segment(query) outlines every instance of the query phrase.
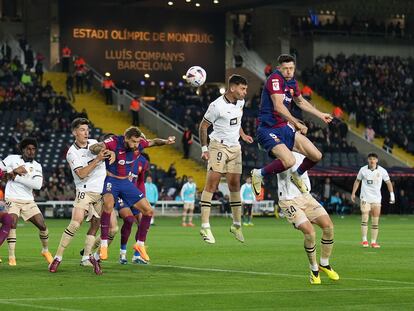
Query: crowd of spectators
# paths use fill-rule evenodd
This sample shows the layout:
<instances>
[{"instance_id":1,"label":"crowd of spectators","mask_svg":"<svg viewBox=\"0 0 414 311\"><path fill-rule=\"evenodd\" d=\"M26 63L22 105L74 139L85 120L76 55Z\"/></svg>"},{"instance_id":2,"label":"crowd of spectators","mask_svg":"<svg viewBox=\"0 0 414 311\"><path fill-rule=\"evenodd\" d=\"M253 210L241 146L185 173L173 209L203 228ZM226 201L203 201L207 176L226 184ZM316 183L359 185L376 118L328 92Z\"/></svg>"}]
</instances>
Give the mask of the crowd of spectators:
<instances>
[{"instance_id":1,"label":"crowd of spectators","mask_svg":"<svg viewBox=\"0 0 414 311\"><path fill-rule=\"evenodd\" d=\"M291 24L293 32L300 35L309 35L319 33L326 35L332 34L353 35L361 35L394 37L401 38L407 36L404 32L404 23L398 20L384 21L378 21L373 18L369 19L358 19L357 17L349 18L338 18L337 16L333 16L326 18L320 20L314 16L312 17L307 16L305 17L292 17Z\"/></svg>"},{"instance_id":2,"label":"crowd of spectators","mask_svg":"<svg viewBox=\"0 0 414 311\"><path fill-rule=\"evenodd\" d=\"M317 58L313 67L303 71L303 80L323 96L349 113L350 120L355 119L357 128L361 123L368 127L365 136L368 141L377 136L386 138L385 150L392 151L392 146L396 144L414 154L414 113L413 104L414 86L413 82L414 64L413 59L405 59L398 57L378 57L361 55L345 56L341 54L335 57L329 56L321 56Z\"/></svg>"}]
</instances>

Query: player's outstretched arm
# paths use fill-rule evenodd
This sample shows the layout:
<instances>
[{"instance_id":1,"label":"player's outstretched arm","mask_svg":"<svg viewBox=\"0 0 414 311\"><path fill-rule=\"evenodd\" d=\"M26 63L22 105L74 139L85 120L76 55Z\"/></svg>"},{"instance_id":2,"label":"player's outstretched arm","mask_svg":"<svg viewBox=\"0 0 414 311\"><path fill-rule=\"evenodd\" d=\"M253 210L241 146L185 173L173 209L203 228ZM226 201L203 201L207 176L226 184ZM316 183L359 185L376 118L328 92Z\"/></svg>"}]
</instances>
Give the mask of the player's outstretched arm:
<instances>
[{"instance_id":1,"label":"player's outstretched arm","mask_svg":"<svg viewBox=\"0 0 414 311\"><path fill-rule=\"evenodd\" d=\"M245 141L245 142L250 144L254 142L254 139L250 136L246 134L245 133L243 129L244 128L240 128L239 134L243 141Z\"/></svg>"},{"instance_id":2,"label":"player's outstretched arm","mask_svg":"<svg viewBox=\"0 0 414 311\"><path fill-rule=\"evenodd\" d=\"M200 143L202 147L202 151L201 158L204 160L208 160L209 158L209 154L207 145L208 143L208 133L207 131L211 123L209 122L204 118L201 122L199 128L199 135Z\"/></svg>"},{"instance_id":3,"label":"player's outstretched arm","mask_svg":"<svg viewBox=\"0 0 414 311\"><path fill-rule=\"evenodd\" d=\"M89 149L90 150L92 154L97 155L101 152L101 151L106 149L106 147L105 143L101 142L99 143L97 143L90 146Z\"/></svg>"},{"instance_id":4,"label":"player's outstretched arm","mask_svg":"<svg viewBox=\"0 0 414 311\"><path fill-rule=\"evenodd\" d=\"M387 186L387 188L390 194L390 199L389 203L392 204L396 203L395 202L395 196L393 186L391 180L389 180L385 182Z\"/></svg>"},{"instance_id":5,"label":"player's outstretched arm","mask_svg":"<svg viewBox=\"0 0 414 311\"><path fill-rule=\"evenodd\" d=\"M176 137L174 136L170 136L166 139L159 138L149 139L148 142L148 147L159 146L174 144L176 141Z\"/></svg>"},{"instance_id":6,"label":"player's outstretched arm","mask_svg":"<svg viewBox=\"0 0 414 311\"><path fill-rule=\"evenodd\" d=\"M330 123L331 122L333 118L330 114L321 112L321 111L316 108L308 101L301 95L298 95L300 96L294 98L294 100L297 106L302 110L310 113L314 115L322 120L326 123Z\"/></svg>"},{"instance_id":7,"label":"player's outstretched arm","mask_svg":"<svg viewBox=\"0 0 414 311\"><path fill-rule=\"evenodd\" d=\"M356 179L353 185L353 189L352 191L351 198L352 202L356 203L355 202L355 198L356 192L358 189L361 181L358 179Z\"/></svg>"}]
</instances>

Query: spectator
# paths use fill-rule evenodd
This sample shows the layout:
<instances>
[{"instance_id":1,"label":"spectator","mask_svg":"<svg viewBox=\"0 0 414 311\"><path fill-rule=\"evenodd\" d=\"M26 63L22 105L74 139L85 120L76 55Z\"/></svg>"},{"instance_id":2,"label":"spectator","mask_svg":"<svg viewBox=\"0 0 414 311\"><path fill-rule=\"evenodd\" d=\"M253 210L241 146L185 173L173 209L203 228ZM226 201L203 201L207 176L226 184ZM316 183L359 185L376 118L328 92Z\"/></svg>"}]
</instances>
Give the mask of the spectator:
<instances>
[{"instance_id":1,"label":"spectator","mask_svg":"<svg viewBox=\"0 0 414 311\"><path fill-rule=\"evenodd\" d=\"M167 172L167 175L170 177L175 178L177 174L176 168L175 167L175 163L171 163Z\"/></svg>"},{"instance_id":2,"label":"spectator","mask_svg":"<svg viewBox=\"0 0 414 311\"><path fill-rule=\"evenodd\" d=\"M105 97L105 101L106 105L111 105L113 104L113 100L112 91L114 87L115 89L115 85L113 81L110 77L110 73L106 72L105 75L104 81L102 82L102 86L104 91Z\"/></svg>"},{"instance_id":3,"label":"spectator","mask_svg":"<svg viewBox=\"0 0 414 311\"><path fill-rule=\"evenodd\" d=\"M23 84L27 86L31 86L32 84L32 77L30 72L27 68L23 73L21 77L21 80L22 84Z\"/></svg>"},{"instance_id":4,"label":"spectator","mask_svg":"<svg viewBox=\"0 0 414 311\"><path fill-rule=\"evenodd\" d=\"M373 142L375 137L375 132L371 125L368 125L364 133L364 138L369 142Z\"/></svg>"},{"instance_id":5,"label":"spectator","mask_svg":"<svg viewBox=\"0 0 414 311\"><path fill-rule=\"evenodd\" d=\"M182 137L182 141L184 153L184 159L188 159L189 157L190 148L193 142L193 136L191 130L190 130L187 125L184 129L183 135Z\"/></svg>"},{"instance_id":6,"label":"spectator","mask_svg":"<svg viewBox=\"0 0 414 311\"><path fill-rule=\"evenodd\" d=\"M338 119L342 120L343 116L343 111L339 106L335 106L333 110L333 116Z\"/></svg>"},{"instance_id":7,"label":"spectator","mask_svg":"<svg viewBox=\"0 0 414 311\"><path fill-rule=\"evenodd\" d=\"M85 72L84 79L86 88L86 92L90 93L92 91L93 75L93 71L85 67Z\"/></svg>"},{"instance_id":8,"label":"spectator","mask_svg":"<svg viewBox=\"0 0 414 311\"><path fill-rule=\"evenodd\" d=\"M387 135L384 139L383 146L382 148L388 153L392 153L394 143L393 145L393 142L391 140Z\"/></svg>"},{"instance_id":9,"label":"spectator","mask_svg":"<svg viewBox=\"0 0 414 311\"><path fill-rule=\"evenodd\" d=\"M140 124L139 119L139 112L141 105L138 96L137 96L133 98L130 103L130 109L132 116L132 125L137 126L141 125Z\"/></svg>"},{"instance_id":10,"label":"spectator","mask_svg":"<svg viewBox=\"0 0 414 311\"><path fill-rule=\"evenodd\" d=\"M75 103L75 96L73 91L74 83L73 75L69 73L67 74L66 83L66 91L68 100L69 100L73 103Z\"/></svg>"},{"instance_id":11,"label":"spectator","mask_svg":"<svg viewBox=\"0 0 414 311\"><path fill-rule=\"evenodd\" d=\"M43 82L43 76L44 72L43 69L43 65L42 61L37 61L35 68L36 79L39 84L41 85Z\"/></svg>"},{"instance_id":12,"label":"spectator","mask_svg":"<svg viewBox=\"0 0 414 311\"><path fill-rule=\"evenodd\" d=\"M154 211L155 212L155 207L156 204L158 200L158 195L159 195L157 186L152 182L152 178L151 176L147 176L145 184L145 190L147 199L149 202ZM154 220L155 214L154 212L154 214L151 220L151 225L153 225L154 224Z\"/></svg>"},{"instance_id":13,"label":"spectator","mask_svg":"<svg viewBox=\"0 0 414 311\"><path fill-rule=\"evenodd\" d=\"M264 69L264 73L267 78L272 72L273 71L271 63L267 63L267 64Z\"/></svg>"},{"instance_id":14,"label":"spectator","mask_svg":"<svg viewBox=\"0 0 414 311\"><path fill-rule=\"evenodd\" d=\"M77 94L82 93L84 92L84 88L85 72L85 68L82 64L82 66L76 66L75 73L76 88L76 92Z\"/></svg>"},{"instance_id":15,"label":"spectator","mask_svg":"<svg viewBox=\"0 0 414 311\"><path fill-rule=\"evenodd\" d=\"M323 189L323 198L324 206L327 207L330 201L331 193L332 192L331 185L331 181L329 177L325 179L325 181Z\"/></svg>"},{"instance_id":16,"label":"spectator","mask_svg":"<svg viewBox=\"0 0 414 311\"><path fill-rule=\"evenodd\" d=\"M65 72L69 73L69 67L71 55L72 53L70 48L65 44L63 48L62 49L62 55L61 59L62 63L62 71Z\"/></svg>"},{"instance_id":17,"label":"spectator","mask_svg":"<svg viewBox=\"0 0 414 311\"><path fill-rule=\"evenodd\" d=\"M409 200L406 194L404 189L400 189L400 190L398 194L397 206L400 214L411 214L412 212L412 208L411 208Z\"/></svg>"},{"instance_id":18,"label":"spectator","mask_svg":"<svg viewBox=\"0 0 414 311\"><path fill-rule=\"evenodd\" d=\"M304 98L308 100L311 100L312 98L313 91L311 87L305 84L303 88L302 89L301 93Z\"/></svg>"}]
</instances>

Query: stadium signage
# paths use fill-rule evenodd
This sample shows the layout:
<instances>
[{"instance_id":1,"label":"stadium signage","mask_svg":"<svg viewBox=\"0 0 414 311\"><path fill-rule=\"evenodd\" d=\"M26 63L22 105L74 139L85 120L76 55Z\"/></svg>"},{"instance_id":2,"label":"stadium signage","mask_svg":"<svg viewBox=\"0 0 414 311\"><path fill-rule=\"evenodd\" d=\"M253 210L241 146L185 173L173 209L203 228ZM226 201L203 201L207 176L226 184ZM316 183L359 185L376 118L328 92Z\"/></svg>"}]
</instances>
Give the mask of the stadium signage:
<instances>
[{"instance_id":1,"label":"stadium signage","mask_svg":"<svg viewBox=\"0 0 414 311\"><path fill-rule=\"evenodd\" d=\"M198 65L208 70L208 82L220 82L224 80L225 55L224 36L225 28L223 14L180 11L171 9L147 8L143 9L135 7L126 8L118 6L114 7L107 6L86 8L87 3L74 0L74 2L61 1L61 43L67 43L74 53L82 55L91 66L101 72L110 71L115 80L143 80L144 74L149 74L152 81L182 81L182 77L190 66Z\"/></svg>"}]
</instances>

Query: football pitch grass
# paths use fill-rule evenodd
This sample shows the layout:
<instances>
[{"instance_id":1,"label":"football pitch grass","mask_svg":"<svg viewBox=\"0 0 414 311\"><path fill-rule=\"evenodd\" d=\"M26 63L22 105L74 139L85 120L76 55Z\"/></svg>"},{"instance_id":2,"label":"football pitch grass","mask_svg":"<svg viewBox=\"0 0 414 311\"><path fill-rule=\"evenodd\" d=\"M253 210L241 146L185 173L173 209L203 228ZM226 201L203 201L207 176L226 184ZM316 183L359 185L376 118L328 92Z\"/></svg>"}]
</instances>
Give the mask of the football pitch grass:
<instances>
[{"instance_id":1,"label":"football pitch grass","mask_svg":"<svg viewBox=\"0 0 414 311\"><path fill-rule=\"evenodd\" d=\"M310 285L308 279L308 263L304 252L302 235L283 219L267 218L254 218L255 227L243 228L247 243L241 244L229 233L230 219L213 218L211 222L216 241L215 245L206 245L198 234L199 228L181 228L179 218L157 218L155 226L151 227L148 240L148 252L151 258L151 265L118 264L119 234L109 249L110 260L102 263L104 274L98 277L94 274L92 268L79 266L79 251L83 246L86 229L84 224L67 250L57 273L48 273L46 261L40 256L40 243L34 225L21 223L17 230L17 266L11 268L7 263L7 243L0 248L0 255L4 262L0 266L0 310L190 310L336 310L414 310L414 216L383 216L380 221L380 237L381 249L363 249L360 245L359 216L349 216L342 219L334 216L335 230L335 244L331 263L342 279L336 282L329 280L322 272L322 285ZM47 219L50 235L50 251L55 252L62 233L70 220L55 220ZM317 228L317 241L322 233ZM129 246L128 259L133 254Z\"/></svg>"}]
</instances>

